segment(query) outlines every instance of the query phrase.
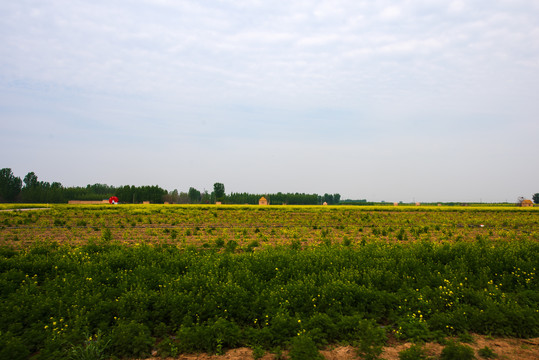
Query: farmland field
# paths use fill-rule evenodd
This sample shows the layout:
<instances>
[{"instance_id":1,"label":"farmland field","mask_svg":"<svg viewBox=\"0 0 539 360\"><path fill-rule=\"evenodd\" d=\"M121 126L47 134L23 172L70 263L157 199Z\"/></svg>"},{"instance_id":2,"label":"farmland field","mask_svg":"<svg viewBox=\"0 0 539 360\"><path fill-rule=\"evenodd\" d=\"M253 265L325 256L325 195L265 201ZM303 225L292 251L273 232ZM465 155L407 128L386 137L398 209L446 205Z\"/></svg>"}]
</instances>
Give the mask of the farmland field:
<instances>
[{"instance_id":1,"label":"farmland field","mask_svg":"<svg viewBox=\"0 0 539 360\"><path fill-rule=\"evenodd\" d=\"M0 357L59 359L94 350L115 357L142 357L154 351L163 356L194 352L222 353L225 349L247 346L260 352L305 349L311 345L350 344L366 358L376 356L384 343L442 341L449 336L467 337L470 333L528 339L539 336L539 285L535 271L539 263L539 209L492 207L436 207L188 206L166 205L78 206L55 205L46 210L0 211Z\"/></svg>"},{"instance_id":2,"label":"farmland field","mask_svg":"<svg viewBox=\"0 0 539 360\"><path fill-rule=\"evenodd\" d=\"M495 240L539 239L539 209L505 208L421 207L318 207L314 206L290 207L224 206L127 205L119 206L75 206L55 205L48 211L0 212L0 222L3 243L18 247L24 247L40 241L75 244L85 244L91 240L100 240L105 230L115 242L134 245L143 243L203 246L213 245L216 240L235 240L241 248L256 240L261 246L288 245L296 240L304 247L329 242L386 240L390 242L407 240L458 241L475 241L479 236Z\"/></svg>"}]
</instances>

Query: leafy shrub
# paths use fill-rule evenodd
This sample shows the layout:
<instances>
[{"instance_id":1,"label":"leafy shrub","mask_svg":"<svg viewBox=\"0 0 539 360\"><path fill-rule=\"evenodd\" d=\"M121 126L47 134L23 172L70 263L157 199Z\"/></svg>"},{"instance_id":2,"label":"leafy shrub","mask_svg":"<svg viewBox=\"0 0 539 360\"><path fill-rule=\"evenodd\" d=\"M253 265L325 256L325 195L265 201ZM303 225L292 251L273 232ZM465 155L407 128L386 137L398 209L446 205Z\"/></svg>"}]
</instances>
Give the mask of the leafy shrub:
<instances>
[{"instance_id":1,"label":"leafy shrub","mask_svg":"<svg viewBox=\"0 0 539 360\"><path fill-rule=\"evenodd\" d=\"M71 360L104 360L106 355L105 352L111 340L105 341L100 331L96 335L87 337L82 345L73 346L69 355Z\"/></svg>"},{"instance_id":2,"label":"leafy shrub","mask_svg":"<svg viewBox=\"0 0 539 360\"><path fill-rule=\"evenodd\" d=\"M330 316L324 313L316 313L310 318L306 321L305 325L305 329L309 332L309 336L319 345L324 345L332 342L336 339L337 335L336 329L337 329L336 325L333 320Z\"/></svg>"},{"instance_id":3,"label":"leafy shrub","mask_svg":"<svg viewBox=\"0 0 539 360\"><path fill-rule=\"evenodd\" d=\"M252 252L255 248L259 246L259 242L256 240L254 240L250 242L246 248L246 249L248 252Z\"/></svg>"},{"instance_id":4,"label":"leafy shrub","mask_svg":"<svg viewBox=\"0 0 539 360\"><path fill-rule=\"evenodd\" d=\"M150 331L148 327L133 320L129 321L120 321L112 330L110 347L113 354L114 355L122 357L140 357L149 356L154 340L150 335Z\"/></svg>"},{"instance_id":5,"label":"leafy shrub","mask_svg":"<svg viewBox=\"0 0 539 360\"><path fill-rule=\"evenodd\" d=\"M293 241L292 239L290 246L292 250L300 250L301 248L301 244L300 240L294 239Z\"/></svg>"},{"instance_id":6,"label":"leafy shrub","mask_svg":"<svg viewBox=\"0 0 539 360\"><path fill-rule=\"evenodd\" d=\"M323 357L320 353L314 341L307 335L301 333L301 335L294 337L291 342L289 356L290 360L314 360L318 359L323 360Z\"/></svg>"},{"instance_id":7,"label":"leafy shrub","mask_svg":"<svg viewBox=\"0 0 539 360\"><path fill-rule=\"evenodd\" d=\"M253 352L253 357L255 360L263 357L265 353L264 349L261 346L257 345L252 348Z\"/></svg>"},{"instance_id":8,"label":"leafy shrub","mask_svg":"<svg viewBox=\"0 0 539 360\"><path fill-rule=\"evenodd\" d=\"M24 360L27 359L30 353L26 346L21 338L13 336L10 332L4 333L0 332L0 359Z\"/></svg>"},{"instance_id":9,"label":"leafy shrub","mask_svg":"<svg viewBox=\"0 0 539 360\"><path fill-rule=\"evenodd\" d=\"M66 221L61 219L55 219L53 223L55 227L56 226L64 226L66 223Z\"/></svg>"},{"instance_id":10,"label":"leafy shrub","mask_svg":"<svg viewBox=\"0 0 539 360\"><path fill-rule=\"evenodd\" d=\"M277 347L273 349L272 348L272 352L275 360L285 360L286 358L282 351L281 347Z\"/></svg>"},{"instance_id":11,"label":"leafy shrub","mask_svg":"<svg viewBox=\"0 0 539 360\"><path fill-rule=\"evenodd\" d=\"M225 250L226 252L230 253L234 253L238 245L238 243L234 240L229 240L226 245Z\"/></svg>"},{"instance_id":12,"label":"leafy shrub","mask_svg":"<svg viewBox=\"0 0 539 360\"><path fill-rule=\"evenodd\" d=\"M240 342L241 331L238 325L225 319L219 318L204 325L198 324L190 326L181 326L177 333L179 341L178 347L181 352L185 352L202 351L221 354L225 348L235 348Z\"/></svg>"},{"instance_id":13,"label":"leafy shrub","mask_svg":"<svg viewBox=\"0 0 539 360\"><path fill-rule=\"evenodd\" d=\"M110 242L112 239L112 234L110 229L108 228L106 228L102 230L101 239L104 242Z\"/></svg>"},{"instance_id":14,"label":"leafy shrub","mask_svg":"<svg viewBox=\"0 0 539 360\"><path fill-rule=\"evenodd\" d=\"M492 349L487 346L485 346L485 347L478 350L478 354L482 357L485 358L496 358L497 356L497 355Z\"/></svg>"},{"instance_id":15,"label":"leafy shrub","mask_svg":"<svg viewBox=\"0 0 539 360\"><path fill-rule=\"evenodd\" d=\"M158 355L163 358L166 357L177 357L179 354L179 349L178 342L175 340L169 337L165 337L157 346Z\"/></svg>"},{"instance_id":16,"label":"leafy shrub","mask_svg":"<svg viewBox=\"0 0 539 360\"><path fill-rule=\"evenodd\" d=\"M363 359L370 360L378 359L378 356L382 353L384 344L387 340L386 334L384 329L378 326L374 320L365 320L361 322L360 342L358 353Z\"/></svg>"},{"instance_id":17,"label":"leafy shrub","mask_svg":"<svg viewBox=\"0 0 539 360\"><path fill-rule=\"evenodd\" d=\"M398 329L396 333L397 338L410 340L415 342L420 341L428 341L432 339L433 335L430 331L427 323L420 318L416 317L407 316L398 320Z\"/></svg>"},{"instance_id":18,"label":"leafy shrub","mask_svg":"<svg viewBox=\"0 0 539 360\"><path fill-rule=\"evenodd\" d=\"M336 331L339 335L339 340L350 341L354 341L358 339L361 331L361 327L360 325L363 320L362 316L358 315L352 315L348 316L342 316L339 320L336 325Z\"/></svg>"},{"instance_id":19,"label":"leafy shrub","mask_svg":"<svg viewBox=\"0 0 539 360\"><path fill-rule=\"evenodd\" d=\"M269 329L270 329L271 339L273 345L280 345L285 344L288 340L296 335L298 330L298 323L296 319L288 314L289 313L282 311L278 311L273 317L270 321L271 321Z\"/></svg>"},{"instance_id":20,"label":"leafy shrub","mask_svg":"<svg viewBox=\"0 0 539 360\"><path fill-rule=\"evenodd\" d=\"M440 360L470 360L475 359L474 350L470 347L466 345L451 342L442 350Z\"/></svg>"},{"instance_id":21,"label":"leafy shrub","mask_svg":"<svg viewBox=\"0 0 539 360\"><path fill-rule=\"evenodd\" d=\"M413 344L410 348L400 351L398 355L399 355L399 360L424 360L428 359L427 355L423 347L417 344Z\"/></svg>"},{"instance_id":22,"label":"leafy shrub","mask_svg":"<svg viewBox=\"0 0 539 360\"><path fill-rule=\"evenodd\" d=\"M473 337L468 331L464 331L464 332L459 334L458 336L458 340L461 342L468 343L472 343L474 342L474 338Z\"/></svg>"},{"instance_id":23,"label":"leafy shrub","mask_svg":"<svg viewBox=\"0 0 539 360\"><path fill-rule=\"evenodd\" d=\"M225 242L223 238L220 237L215 240L215 247L218 248L222 248L225 244Z\"/></svg>"}]
</instances>

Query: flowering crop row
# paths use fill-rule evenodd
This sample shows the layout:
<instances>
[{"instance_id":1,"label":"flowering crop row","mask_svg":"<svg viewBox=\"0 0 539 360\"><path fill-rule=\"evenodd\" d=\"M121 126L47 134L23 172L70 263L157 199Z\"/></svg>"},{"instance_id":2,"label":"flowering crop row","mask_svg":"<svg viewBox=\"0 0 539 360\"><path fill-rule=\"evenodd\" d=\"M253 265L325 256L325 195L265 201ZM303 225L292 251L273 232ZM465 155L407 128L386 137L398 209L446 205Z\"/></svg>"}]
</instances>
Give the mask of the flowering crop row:
<instances>
[{"instance_id":1,"label":"flowering crop row","mask_svg":"<svg viewBox=\"0 0 539 360\"><path fill-rule=\"evenodd\" d=\"M301 250L286 246L267 247L260 251L248 252L219 251L214 248L183 248L168 244L129 246L90 243L82 246L39 244L18 251L3 246L0 251L0 349L25 357L37 351L40 359L66 359L74 347L101 342L111 356L143 356L156 347L163 353L201 351L219 352L224 348L240 346L258 346L268 349L285 345L298 336L308 335L319 345L338 342L353 342L368 333L391 333L400 339L426 340L466 332L521 337L539 336L539 285L536 266L539 262L539 243L533 240L503 241L482 239L474 242L433 242L429 241L391 242L379 240L351 246L324 243Z\"/></svg>"}]
</instances>

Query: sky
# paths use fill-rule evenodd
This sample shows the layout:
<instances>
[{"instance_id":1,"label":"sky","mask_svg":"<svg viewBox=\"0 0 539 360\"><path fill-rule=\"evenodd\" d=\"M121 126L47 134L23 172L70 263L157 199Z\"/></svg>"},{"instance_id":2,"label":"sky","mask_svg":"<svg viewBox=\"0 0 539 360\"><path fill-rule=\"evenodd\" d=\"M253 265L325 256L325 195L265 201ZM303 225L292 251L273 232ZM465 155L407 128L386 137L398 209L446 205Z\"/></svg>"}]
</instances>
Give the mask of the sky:
<instances>
[{"instance_id":1,"label":"sky","mask_svg":"<svg viewBox=\"0 0 539 360\"><path fill-rule=\"evenodd\" d=\"M33 170L41 181L57 181L68 187L99 183L114 185L158 185L168 190L188 191L189 187L211 191L215 182L224 183L226 192L274 193L278 192L339 193L343 199L413 202L457 201L508 202L539 192L539 2L526 0L386 1L337 0L325 1L200 0L64 1L1 1L0 7L0 168L9 168L20 177Z\"/></svg>"}]
</instances>

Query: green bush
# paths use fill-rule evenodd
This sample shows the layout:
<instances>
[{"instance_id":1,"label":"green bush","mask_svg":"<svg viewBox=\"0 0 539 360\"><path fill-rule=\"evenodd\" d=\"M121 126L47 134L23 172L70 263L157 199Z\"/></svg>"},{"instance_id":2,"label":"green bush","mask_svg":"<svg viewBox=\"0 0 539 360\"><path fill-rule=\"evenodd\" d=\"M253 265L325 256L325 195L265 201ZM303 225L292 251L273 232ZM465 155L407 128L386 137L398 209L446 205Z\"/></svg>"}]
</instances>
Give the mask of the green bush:
<instances>
[{"instance_id":1,"label":"green bush","mask_svg":"<svg viewBox=\"0 0 539 360\"><path fill-rule=\"evenodd\" d=\"M151 337L149 328L143 324L142 324L133 320L129 321L120 321L112 330L110 347L112 354L121 357L142 357L150 355L151 349L154 343L154 339Z\"/></svg>"},{"instance_id":2,"label":"green bush","mask_svg":"<svg viewBox=\"0 0 539 360\"><path fill-rule=\"evenodd\" d=\"M466 345L454 343L455 342L451 342L442 350L440 360L470 360L475 359L474 350L470 347Z\"/></svg>"},{"instance_id":3,"label":"green bush","mask_svg":"<svg viewBox=\"0 0 539 360\"><path fill-rule=\"evenodd\" d=\"M112 233L110 229L108 228L106 228L102 230L101 240L104 242L110 242L112 239Z\"/></svg>"},{"instance_id":4,"label":"green bush","mask_svg":"<svg viewBox=\"0 0 539 360\"><path fill-rule=\"evenodd\" d=\"M358 340L361 332L362 331L361 326L361 322L365 319L360 315L349 315L351 316L344 315L346 316L341 316L339 320L336 325L336 331L339 335L339 339L341 340L350 342Z\"/></svg>"},{"instance_id":5,"label":"green bush","mask_svg":"<svg viewBox=\"0 0 539 360\"><path fill-rule=\"evenodd\" d=\"M259 246L259 242L256 240L251 241L247 246L246 249L248 252L254 251L255 248Z\"/></svg>"},{"instance_id":6,"label":"green bush","mask_svg":"<svg viewBox=\"0 0 539 360\"><path fill-rule=\"evenodd\" d=\"M294 239L293 241L292 239L290 246L292 250L300 250L301 248L301 241L296 239Z\"/></svg>"},{"instance_id":7,"label":"green bush","mask_svg":"<svg viewBox=\"0 0 539 360\"><path fill-rule=\"evenodd\" d=\"M387 337L384 329L379 326L374 320L363 320L360 325L361 330L359 338L360 340L358 354L362 356L363 359L370 360L376 360L383 351L383 347L387 340Z\"/></svg>"},{"instance_id":8,"label":"green bush","mask_svg":"<svg viewBox=\"0 0 539 360\"><path fill-rule=\"evenodd\" d=\"M421 341L425 342L430 340L433 338L433 334L431 332L428 327L428 323L420 318L416 317L407 316L402 318L398 321L398 330L396 334L398 339L403 339L410 340L416 342Z\"/></svg>"},{"instance_id":9,"label":"green bush","mask_svg":"<svg viewBox=\"0 0 539 360\"><path fill-rule=\"evenodd\" d=\"M478 350L478 353L481 357L490 359L492 358L496 358L497 356L497 355L492 349L487 346L485 346L485 347Z\"/></svg>"},{"instance_id":10,"label":"green bush","mask_svg":"<svg viewBox=\"0 0 539 360\"><path fill-rule=\"evenodd\" d=\"M234 253L237 247L238 247L238 243L234 240L230 240L226 243L225 252L232 253Z\"/></svg>"},{"instance_id":11,"label":"green bush","mask_svg":"<svg viewBox=\"0 0 539 360\"><path fill-rule=\"evenodd\" d=\"M157 345L158 355L163 358L170 357L177 357L179 354L179 350L178 341L175 340L169 337L166 337Z\"/></svg>"},{"instance_id":12,"label":"green bush","mask_svg":"<svg viewBox=\"0 0 539 360\"><path fill-rule=\"evenodd\" d=\"M410 347L410 348L403 350L399 352L399 360L426 360L429 358L428 357L425 351L421 345L415 344Z\"/></svg>"},{"instance_id":13,"label":"green bush","mask_svg":"<svg viewBox=\"0 0 539 360\"><path fill-rule=\"evenodd\" d=\"M224 239L220 238L217 238L215 241L215 247L218 248L222 248L225 244L225 243Z\"/></svg>"},{"instance_id":14,"label":"green bush","mask_svg":"<svg viewBox=\"0 0 539 360\"><path fill-rule=\"evenodd\" d=\"M179 341L178 345L180 352L191 352L202 351L220 354L227 348L233 348L239 345L241 340L241 331L238 325L225 319L219 318L213 321L209 321L204 325L198 324L181 326L177 333Z\"/></svg>"},{"instance_id":15,"label":"green bush","mask_svg":"<svg viewBox=\"0 0 539 360\"><path fill-rule=\"evenodd\" d=\"M399 351L399 360L426 360L429 358L428 357L425 351L421 345L415 344L406 349L401 351Z\"/></svg>"},{"instance_id":16,"label":"green bush","mask_svg":"<svg viewBox=\"0 0 539 360\"><path fill-rule=\"evenodd\" d=\"M328 314L322 313L316 313L307 320L305 324L305 328L309 333L310 337L319 345L325 345L334 342L338 335L336 325L333 320Z\"/></svg>"},{"instance_id":17,"label":"green bush","mask_svg":"<svg viewBox=\"0 0 539 360\"><path fill-rule=\"evenodd\" d=\"M18 337L13 336L10 332L6 333L0 332L0 359L23 360L27 359L30 354L22 339Z\"/></svg>"},{"instance_id":18,"label":"green bush","mask_svg":"<svg viewBox=\"0 0 539 360\"><path fill-rule=\"evenodd\" d=\"M294 337L291 342L290 347L289 356L290 360L316 360L318 359L323 360L324 358L320 353L314 341L307 335L301 333L301 335Z\"/></svg>"},{"instance_id":19,"label":"green bush","mask_svg":"<svg viewBox=\"0 0 539 360\"><path fill-rule=\"evenodd\" d=\"M464 331L464 332L459 334L458 336L458 340L461 342L468 343L474 343L474 341L475 341L473 337L468 331Z\"/></svg>"},{"instance_id":20,"label":"green bush","mask_svg":"<svg viewBox=\"0 0 539 360\"><path fill-rule=\"evenodd\" d=\"M257 345L253 347L252 346L253 356L254 360L262 358L265 354L265 352L263 348L261 346Z\"/></svg>"},{"instance_id":21,"label":"green bush","mask_svg":"<svg viewBox=\"0 0 539 360\"><path fill-rule=\"evenodd\" d=\"M105 341L102 336L101 332L98 332L98 334L91 336L87 335L85 340L83 344L72 347L71 351L69 354L71 360L104 360L106 356L106 350L110 342L110 340Z\"/></svg>"}]
</instances>

